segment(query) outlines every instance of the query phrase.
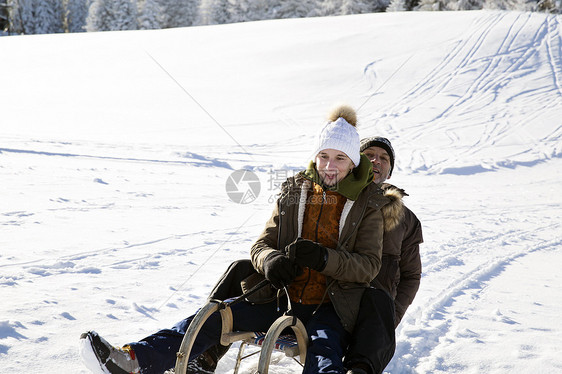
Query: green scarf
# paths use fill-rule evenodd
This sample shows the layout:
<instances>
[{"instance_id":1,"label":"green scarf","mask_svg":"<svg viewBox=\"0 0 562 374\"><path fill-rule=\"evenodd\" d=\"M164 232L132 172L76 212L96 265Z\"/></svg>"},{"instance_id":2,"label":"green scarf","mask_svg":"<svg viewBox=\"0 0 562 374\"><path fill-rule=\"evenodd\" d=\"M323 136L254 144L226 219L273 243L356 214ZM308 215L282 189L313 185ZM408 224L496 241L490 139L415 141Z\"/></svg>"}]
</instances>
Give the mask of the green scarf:
<instances>
[{"instance_id":1,"label":"green scarf","mask_svg":"<svg viewBox=\"0 0 562 374\"><path fill-rule=\"evenodd\" d=\"M334 186L325 186L322 181L317 170L316 165L312 160L309 164L306 170L302 172L304 177L321 186L325 190L335 191L347 198L354 201L357 199L362 190L372 182L374 175L372 169L372 165L368 158L363 154L361 154L360 164L356 167L342 180Z\"/></svg>"}]
</instances>

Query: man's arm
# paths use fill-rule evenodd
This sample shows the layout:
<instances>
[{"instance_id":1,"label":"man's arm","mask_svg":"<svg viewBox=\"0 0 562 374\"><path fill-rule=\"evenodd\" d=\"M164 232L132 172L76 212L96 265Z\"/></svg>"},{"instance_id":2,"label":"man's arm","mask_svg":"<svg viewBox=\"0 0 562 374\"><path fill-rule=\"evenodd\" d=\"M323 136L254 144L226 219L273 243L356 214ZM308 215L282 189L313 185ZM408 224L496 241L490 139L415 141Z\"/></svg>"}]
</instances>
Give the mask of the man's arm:
<instances>
[{"instance_id":1,"label":"man's arm","mask_svg":"<svg viewBox=\"0 0 562 374\"><path fill-rule=\"evenodd\" d=\"M407 229L402 241L400 265L400 281L397 287L397 294L395 299L396 321L396 327L403 317L407 309L413 301L419 288L421 276L422 267L419 249L419 244L423 242L422 230L421 223L412 211L405 207L405 214L404 218Z\"/></svg>"}]
</instances>

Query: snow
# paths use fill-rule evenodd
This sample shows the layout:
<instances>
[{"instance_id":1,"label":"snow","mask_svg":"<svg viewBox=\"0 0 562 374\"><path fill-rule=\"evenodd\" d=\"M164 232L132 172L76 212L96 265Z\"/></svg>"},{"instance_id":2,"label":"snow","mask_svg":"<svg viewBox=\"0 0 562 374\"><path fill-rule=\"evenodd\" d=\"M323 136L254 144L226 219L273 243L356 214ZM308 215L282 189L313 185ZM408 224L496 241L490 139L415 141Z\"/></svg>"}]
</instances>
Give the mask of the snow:
<instances>
[{"instance_id":1,"label":"snow","mask_svg":"<svg viewBox=\"0 0 562 374\"><path fill-rule=\"evenodd\" d=\"M92 328L116 346L129 343L192 314L205 300L212 286L231 261L245 257L271 212L279 182L307 164L314 133L333 104L343 102L358 108L361 136L386 135L396 148L397 162L391 182L408 190L407 204L422 221L425 241L421 249L424 272L419 293L397 331L397 351L387 373L551 373L560 371L562 279L557 265L562 261L562 125L562 17L536 13L475 11L467 12L412 12L269 21L161 30L2 37L0 41L2 85L0 92L0 226L0 366L5 373L88 373L78 354L80 334ZM224 185L232 172L242 168L255 172L262 184L258 199L246 205L230 201ZM274 373L298 372L291 360L276 356ZM231 372L236 350L231 349L219 366L219 373ZM241 370L248 373L256 363L249 359Z\"/></svg>"}]
</instances>

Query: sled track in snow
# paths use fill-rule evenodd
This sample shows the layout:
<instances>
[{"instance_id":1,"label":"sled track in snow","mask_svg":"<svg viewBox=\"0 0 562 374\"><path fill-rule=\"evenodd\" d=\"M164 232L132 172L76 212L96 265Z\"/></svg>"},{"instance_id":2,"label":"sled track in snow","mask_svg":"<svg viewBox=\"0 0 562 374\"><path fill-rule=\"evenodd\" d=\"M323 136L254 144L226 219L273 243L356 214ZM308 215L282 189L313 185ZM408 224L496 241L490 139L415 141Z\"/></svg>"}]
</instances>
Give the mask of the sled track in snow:
<instances>
[{"instance_id":1,"label":"sled track in snow","mask_svg":"<svg viewBox=\"0 0 562 374\"><path fill-rule=\"evenodd\" d=\"M239 243L249 241L247 227L262 226L257 224L245 226L245 231L236 232L237 228L228 228L173 235L140 243L134 243L106 248L83 251L55 258L43 258L22 263L11 263L0 265L4 269L19 269L30 273L24 279L42 278L70 273L98 273L111 269L121 269L129 267L137 263L155 261L170 258L187 257L194 252L203 253L209 252L210 256L216 248L225 244L235 245ZM192 245L186 246L180 244L178 248L168 249L164 248L158 249L158 245L165 247L167 242L178 241L182 243L187 238L191 238ZM115 253L126 251L132 255L125 260L117 260ZM146 254L139 255L137 252L140 247L149 247L155 249ZM218 236L225 239L223 241L214 239ZM96 266L91 266L93 261ZM191 265L197 266L196 262Z\"/></svg>"},{"instance_id":2,"label":"sled track in snow","mask_svg":"<svg viewBox=\"0 0 562 374\"><path fill-rule=\"evenodd\" d=\"M548 36L546 39L546 49L553 74L553 78L558 92L558 96L562 98L562 57L559 53L561 48L562 40L562 35L559 31L560 25L557 17L553 16L549 16L546 21L548 30Z\"/></svg>"},{"instance_id":3,"label":"sled track in snow","mask_svg":"<svg viewBox=\"0 0 562 374\"><path fill-rule=\"evenodd\" d=\"M471 240L468 247L455 252L443 259L429 264L427 274L429 279L424 278L421 282L431 282L431 273L450 270L451 280L449 286L444 288L436 295L415 310L407 312L397 335L396 359L386 371L392 373L420 373L416 368L424 359L432 356L432 352L441 344L449 344L442 340L449 332L455 320L462 317L466 310L455 311L455 303L457 298L464 295L469 295L474 302L478 301L480 292L485 288L488 283L498 276L515 260L535 252L557 250L562 244L562 239L558 238L549 240L537 240L534 235L540 234L545 230L556 232L560 230L560 224L556 223L533 230L521 231L512 231L504 235L492 235L486 238L476 239ZM470 270L462 273L451 269L457 265L450 259L470 254L473 258L478 256L485 261L472 265ZM485 243L503 242L509 242L508 250L503 250L495 256L485 257L478 253L473 247L494 248ZM496 247L501 247L502 243L496 243ZM527 240L530 235L534 240Z\"/></svg>"},{"instance_id":4,"label":"sled track in snow","mask_svg":"<svg viewBox=\"0 0 562 374\"><path fill-rule=\"evenodd\" d=\"M561 240L547 242L526 253L517 253L499 258L481 268L477 268L451 283L451 287L446 289L428 304L416 324L417 329L409 329L403 333L411 339L404 342L398 342L396 350L396 356L409 358L403 363L406 368L415 368L423 359L432 355L432 351L441 344L448 344L440 340L450 331L454 319L448 318L452 316L456 319L462 312L444 313L444 310L453 306L457 297L469 294L475 303L479 298L478 293L484 288L485 284L502 273L509 264L517 259L537 251L554 249L562 244ZM411 343L414 336L420 337L415 343ZM407 372L401 369L391 372L402 373Z\"/></svg>"},{"instance_id":5,"label":"sled track in snow","mask_svg":"<svg viewBox=\"0 0 562 374\"><path fill-rule=\"evenodd\" d=\"M478 28L471 28L459 37L464 41L454 43L452 50L446 54L439 64L434 67L425 77L418 81L415 85L393 104L381 110L389 116L397 117L407 112L402 108L409 108L417 106L422 106L444 91L453 79L461 73L462 69L468 65L471 57L475 54L479 47L483 42L485 37L495 25L499 23L506 14L496 14L480 18ZM422 123L410 127L410 133L404 134L414 139L416 135L427 130L426 124ZM473 40L475 34L477 40Z\"/></svg>"},{"instance_id":6,"label":"sled track in snow","mask_svg":"<svg viewBox=\"0 0 562 374\"><path fill-rule=\"evenodd\" d=\"M456 240L452 243L447 243L441 246L431 254L427 255L430 257L427 261L429 263L424 263L423 270L424 277L431 275L432 273L441 271L452 266L451 264L455 264L460 265L465 263L462 260L465 255L477 255L480 251L485 252L492 248L502 246L497 242L510 242L519 238L535 235L547 230L552 230L560 226L559 224L554 224L540 228L536 230L527 230L523 231L513 229L507 232L498 233L493 231L490 235L482 237L463 238ZM458 281L455 280L450 283L454 284ZM443 253L447 253L447 256L443 257Z\"/></svg>"},{"instance_id":7,"label":"sled track in snow","mask_svg":"<svg viewBox=\"0 0 562 374\"><path fill-rule=\"evenodd\" d=\"M556 29L550 29L546 23L541 28L527 44L517 48L516 44L531 15L519 15L498 49L496 54L484 67L482 72L465 93L454 103L436 118L437 123L446 119L458 109L463 107L472 106L477 109L484 106L488 99L497 95L499 89L510 84L523 75L529 74L530 71L525 72L525 64L536 54L541 52L547 44L546 42ZM520 133L525 136L530 135L530 131L526 129L526 125L539 117L541 113L560 105L560 101L548 101L548 105L541 107L535 106L540 102L535 99L527 104L535 109L527 115L525 119L515 123L504 121L486 124L486 131L482 132L478 142L458 153L457 158L471 156L483 151L484 149L495 145L496 141L505 137L510 133ZM464 125L450 125L448 132L449 134ZM535 137L529 137L537 144L541 141ZM558 77L557 71L553 69L553 76ZM414 137L422 134L418 132L413 134ZM451 146L455 144L455 139L452 138Z\"/></svg>"},{"instance_id":8,"label":"sled track in snow","mask_svg":"<svg viewBox=\"0 0 562 374\"><path fill-rule=\"evenodd\" d=\"M526 140L524 144L529 144L528 148L513 151L507 147L503 159L493 166L508 166L513 163L512 159L527 153L525 163L531 158L536 162L557 156L562 127L556 123L536 129L536 124L552 122L544 116L562 108L562 45L559 22L557 16L548 16L536 31L529 29L534 15L530 13L510 14L506 12L494 12L481 16L470 29L458 36L461 41L452 43L451 49L437 65L393 103L377 109L383 117L375 118L373 127L378 129L381 118L400 121L401 117L411 118L398 126L385 125L384 129L389 137L418 145L412 146L410 155L402 155L403 166L414 171L437 173L452 165L461 164L473 159L486 159L486 150L492 147L500 147L503 139L514 136ZM551 85L546 77L532 77L546 82L544 88L528 92L522 89L518 94L509 97L505 88L520 84L531 75L536 73L532 63L539 56L544 56L543 60L548 61L551 72ZM449 139L448 144L443 143L443 147L452 149L448 158L442 159L428 159L429 165L425 162L427 151L414 140L435 137L443 136ZM420 121L415 114L416 108L431 108L437 102L443 102L444 96L450 99L445 107L436 107ZM365 68L365 79L370 82L377 77L376 66L374 61ZM510 110L492 113L487 106L499 100ZM464 139L459 133L473 127L474 140ZM505 34L501 40L496 40L499 32ZM498 29L510 21L505 31ZM525 111L522 119L518 111ZM473 170L487 170L481 167ZM512 121L514 114L518 119Z\"/></svg>"}]
</instances>

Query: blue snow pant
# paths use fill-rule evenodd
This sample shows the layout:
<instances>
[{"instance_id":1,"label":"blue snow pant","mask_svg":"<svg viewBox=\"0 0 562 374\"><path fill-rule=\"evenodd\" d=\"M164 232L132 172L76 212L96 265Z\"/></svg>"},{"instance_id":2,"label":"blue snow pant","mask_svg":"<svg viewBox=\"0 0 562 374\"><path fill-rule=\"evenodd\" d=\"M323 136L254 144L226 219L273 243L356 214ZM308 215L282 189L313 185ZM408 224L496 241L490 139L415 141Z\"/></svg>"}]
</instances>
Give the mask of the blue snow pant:
<instances>
[{"instance_id":1,"label":"blue snow pant","mask_svg":"<svg viewBox=\"0 0 562 374\"><path fill-rule=\"evenodd\" d=\"M293 303L293 312L304 324L309 336L309 344L305 366L303 370L304 374L321 373L343 374L345 370L342 362L345 348L349 341L349 334L343 327L331 303L320 306L316 313L311 315L318 305L305 305ZM139 362L142 374L160 374L175 366L176 356L186 331L194 316L190 316L169 329L162 330L137 342L129 344L133 349ZM232 306L233 318L233 329L240 331L267 331L271 325L283 313L277 311L277 301L264 304L258 304L254 305L244 301ZM201 329L194 343L189 360L191 361L206 350L220 342L221 326L221 315L217 312L210 316Z\"/></svg>"}]
</instances>

